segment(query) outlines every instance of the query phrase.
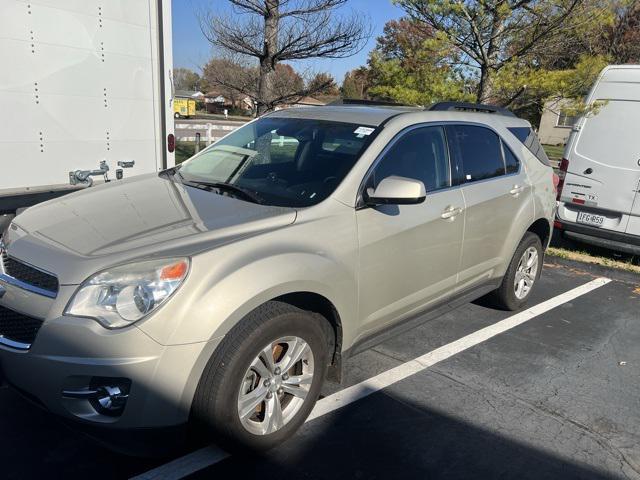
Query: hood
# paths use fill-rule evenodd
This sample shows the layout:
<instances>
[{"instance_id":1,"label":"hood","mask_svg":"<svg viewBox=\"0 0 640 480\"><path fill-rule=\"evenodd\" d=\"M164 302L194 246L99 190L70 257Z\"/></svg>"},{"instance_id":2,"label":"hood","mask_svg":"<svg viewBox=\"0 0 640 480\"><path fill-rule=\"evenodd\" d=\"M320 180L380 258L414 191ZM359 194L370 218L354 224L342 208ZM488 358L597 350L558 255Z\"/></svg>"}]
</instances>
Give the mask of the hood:
<instances>
[{"instance_id":1,"label":"hood","mask_svg":"<svg viewBox=\"0 0 640 480\"><path fill-rule=\"evenodd\" d=\"M10 255L59 276L61 283L79 283L99 269L133 258L192 254L221 245L245 236L279 228L293 223L297 215L294 209L260 205L177 183L170 179L151 174L90 188L30 208L16 218L6 236L7 251Z\"/></svg>"}]
</instances>

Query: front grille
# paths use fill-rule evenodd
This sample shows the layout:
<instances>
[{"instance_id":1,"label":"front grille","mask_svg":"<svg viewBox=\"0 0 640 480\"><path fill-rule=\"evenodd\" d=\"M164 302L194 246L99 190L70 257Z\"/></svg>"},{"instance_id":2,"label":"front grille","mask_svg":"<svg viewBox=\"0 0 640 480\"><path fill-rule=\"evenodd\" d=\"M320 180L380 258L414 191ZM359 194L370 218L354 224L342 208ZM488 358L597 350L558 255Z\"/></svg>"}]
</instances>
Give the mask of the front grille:
<instances>
[{"instance_id":1,"label":"front grille","mask_svg":"<svg viewBox=\"0 0 640 480\"><path fill-rule=\"evenodd\" d=\"M59 285L57 278L50 274L43 272L20 261L10 257L3 251L2 260L5 274L18 280L25 283L53 293L58 293Z\"/></svg>"},{"instance_id":2,"label":"front grille","mask_svg":"<svg viewBox=\"0 0 640 480\"><path fill-rule=\"evenodd\" d=\"M4 307L0 306L0 345L2 342L2 338L30 346L33 342L37 334L43 323L43 321L14 311Z\"/></svg>"}]
</instances>

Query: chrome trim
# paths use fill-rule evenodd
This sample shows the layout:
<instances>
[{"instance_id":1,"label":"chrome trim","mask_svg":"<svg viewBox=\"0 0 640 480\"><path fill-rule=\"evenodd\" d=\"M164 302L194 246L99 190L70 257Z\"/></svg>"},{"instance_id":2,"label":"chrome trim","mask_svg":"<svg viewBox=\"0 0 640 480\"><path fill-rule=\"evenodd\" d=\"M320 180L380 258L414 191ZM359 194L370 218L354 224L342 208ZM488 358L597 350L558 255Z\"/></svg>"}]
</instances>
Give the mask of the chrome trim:
<instances>
[{"instance_id":1,"label":"chrome trim","mask_svg":"<svg viewBox=\"0 0 640 480\"><path fill-rule=\"evenodd\" d=\"M62 390L62 396L66 398L85 399L91 399L96 397L99 392L99 389L88 389L71 390Z\"/></svg>"},{"instance_id":2,"label":"chrome trim","mask_svg":"<svg viewBox=\"0 0 640 480\"><path fill-rule=\"evenodd\" d=\"M28 344L20 342L15 341L4 337L4 336L0 335L0 345L2 345L21 350L29 350L32 344Z\"/></svg>"},{"instance_id":3,"label":"chrome trim","mask_svg":"<svg viewBox=\"0 0 640 480\"><path fill-rule=\"evenodd\" d=\"M49 290L43 289L27 283L21 281L4 273L0 273L0 281L4 282L8 284L27 291L50 298L54 299L57 297L57 293Z\"/></svg>"}]
</instances>

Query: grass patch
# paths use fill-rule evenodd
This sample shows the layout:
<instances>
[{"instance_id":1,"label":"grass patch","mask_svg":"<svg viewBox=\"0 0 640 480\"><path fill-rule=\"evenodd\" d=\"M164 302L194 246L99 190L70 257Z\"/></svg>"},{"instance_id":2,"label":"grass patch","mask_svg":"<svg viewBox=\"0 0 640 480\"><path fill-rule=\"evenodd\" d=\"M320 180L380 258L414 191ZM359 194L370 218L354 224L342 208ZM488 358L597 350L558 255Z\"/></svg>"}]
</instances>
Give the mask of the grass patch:
<instances>
[{"instance_id":1,"label":"grass patch","mask_svg":"<svg viewBox=\"0 0 640 480\"><path fill-rule=\"evenodd\" d=\"M195 151L195 142L190 142L182 141L180 142L176 142L175 156L175 160L176 166L189 158L194 155Z\"/></svg>"},{"instance_id":2,"label":"grass patch","mask_svg":"<svg viewBox=\"0 0 640 480\"><path fill-rule=\"evenodd\" d=\"M548 145L542 145L545 151L550 160L560 162L563 156L564 152L564 146Z\"/></svg>"},{"instance_id":3,"label":"grass patch","mask_svg":"<svg viewBox=\"0 0 640 480\"><path fill-rule=\"evenodd\" d=\"M567 250L563 248L549 247L547 251L549 255L565 259L612 268L634 273L640 274L640 265L633 264L632 261L626 261L613 259L601 256L596 256L586 252L582 251Z\"/></svg>"}]
</instances>

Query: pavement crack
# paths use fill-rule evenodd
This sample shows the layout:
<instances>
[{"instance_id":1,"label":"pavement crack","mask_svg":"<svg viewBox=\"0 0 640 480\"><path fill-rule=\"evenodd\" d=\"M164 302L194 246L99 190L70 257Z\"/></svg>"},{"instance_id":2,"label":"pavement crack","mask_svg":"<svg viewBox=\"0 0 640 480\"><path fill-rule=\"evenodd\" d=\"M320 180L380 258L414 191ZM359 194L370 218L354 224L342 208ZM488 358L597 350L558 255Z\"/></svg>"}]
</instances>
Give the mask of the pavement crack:
<instances>
[{"instance_id":1,"label":"pavement crack","mask_svg":"<svg viewBox=\"0 0 640 480\"><path fill-rule=\"evenodd\" d=\"M487 399L491 395L503 400L512 400L523 405L532 411L540 413L549 418L561 424L569 424L590 438L606 451L613 455L620 464L620 471L627 478L635 478L640 477L640 465L637 465L633 460L629 459L625 453L615 446L611 444L609 439L589 426L582 423L547 407L540 403L539 404L533 403L516 395L511 392L503 391L499 392L493 391L481 386L470 384L445 372L432 367L429 372L444 378L461 386L473 390L482 396L483 400L498 414L502 410ZM625 465L637 475L631 477L624 470Z\"/></svg>"}]
</instances>

